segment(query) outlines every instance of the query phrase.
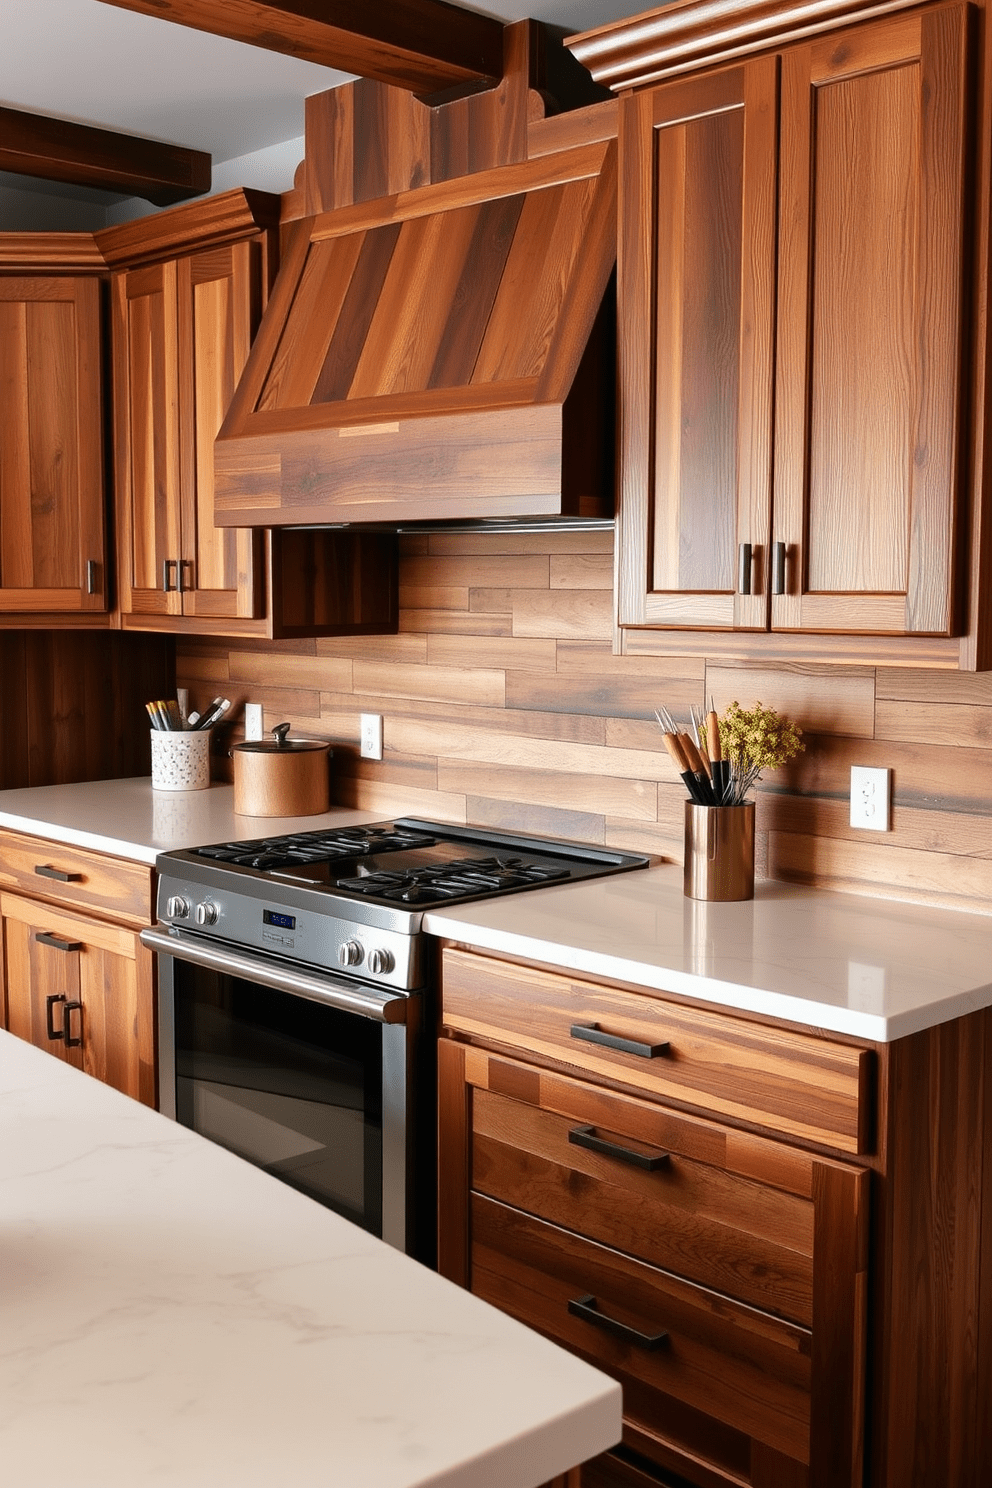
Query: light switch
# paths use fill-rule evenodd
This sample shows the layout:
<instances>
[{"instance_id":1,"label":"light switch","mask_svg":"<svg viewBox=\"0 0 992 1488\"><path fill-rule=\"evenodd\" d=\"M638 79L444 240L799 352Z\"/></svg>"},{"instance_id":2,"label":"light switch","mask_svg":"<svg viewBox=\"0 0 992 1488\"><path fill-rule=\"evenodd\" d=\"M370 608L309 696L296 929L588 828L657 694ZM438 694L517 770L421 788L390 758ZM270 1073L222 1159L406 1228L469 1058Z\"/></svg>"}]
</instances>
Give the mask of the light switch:
<instances>
[{"instance_id":1,"label":"light switch","mask_svg":"<svg viewBox=\"0 0 992 1488\"><path fill-rule=\"evenodd\" d=\"M856 828L884 831L889 829L891 771L887 769L851 766L850 825Z\"/></svg>"}]
</instances>

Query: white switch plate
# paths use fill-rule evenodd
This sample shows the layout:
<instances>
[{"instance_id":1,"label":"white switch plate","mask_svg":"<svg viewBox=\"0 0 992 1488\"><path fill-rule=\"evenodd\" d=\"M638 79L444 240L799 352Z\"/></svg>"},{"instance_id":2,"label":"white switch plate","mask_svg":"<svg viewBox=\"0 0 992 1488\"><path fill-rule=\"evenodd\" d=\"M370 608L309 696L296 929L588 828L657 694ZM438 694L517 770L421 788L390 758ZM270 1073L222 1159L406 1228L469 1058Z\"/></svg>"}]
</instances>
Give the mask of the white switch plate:
<instances>
[{"instance_id":1,"label":"white switch plate","mask_svg":"<svg viewBox=\"0 0 992 1488\"><path fill-rule=\"evenodd\" d=\"M261 740L264 736L264 726L263 705L255 703L246 703L244 709L244 736L246 741Z\"/></svg>"},{"instance_id":2,"label":"white switch plate","mask_svg":"<svg viewBox=\"0 0 992 1488\"><path fill-rule=\"evenodd\" d=\"M361 757L376 760L381 760L383 756L382 733L382 715L361 714L361 740L360 751Z\"/></svg>"},{"instance_id":3,"label":"white switch plate","mask_svg":"<svg viewBox=\"0 0 992 1488\"><path fill-rule=\"evenodd\" d=\"M850 825L857 828L885 831L889 828L891 770L885 769L851 766Z\"/></svg>"}]
</instances>

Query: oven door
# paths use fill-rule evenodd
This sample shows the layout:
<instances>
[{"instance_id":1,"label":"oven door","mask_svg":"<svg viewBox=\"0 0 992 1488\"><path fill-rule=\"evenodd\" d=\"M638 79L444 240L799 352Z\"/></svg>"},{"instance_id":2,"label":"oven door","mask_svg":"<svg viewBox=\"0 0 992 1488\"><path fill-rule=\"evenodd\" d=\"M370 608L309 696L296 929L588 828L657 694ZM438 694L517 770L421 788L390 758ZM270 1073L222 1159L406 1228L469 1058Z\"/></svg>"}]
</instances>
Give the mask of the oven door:
<instances>
[{"instance_id":1,"label":"oven door","mask_svg":"<svg viewBox=\"0 0 992 1488\"><path fill-rule=\"evenodd\" d=\"M420 996L388 992L189 935L154 928L142 932L142 940L159 953L159 1109L403 1250L413 1249L413 1170L415 1139L413 1062L421 1009Z\"/></svg>"}]
</instances>

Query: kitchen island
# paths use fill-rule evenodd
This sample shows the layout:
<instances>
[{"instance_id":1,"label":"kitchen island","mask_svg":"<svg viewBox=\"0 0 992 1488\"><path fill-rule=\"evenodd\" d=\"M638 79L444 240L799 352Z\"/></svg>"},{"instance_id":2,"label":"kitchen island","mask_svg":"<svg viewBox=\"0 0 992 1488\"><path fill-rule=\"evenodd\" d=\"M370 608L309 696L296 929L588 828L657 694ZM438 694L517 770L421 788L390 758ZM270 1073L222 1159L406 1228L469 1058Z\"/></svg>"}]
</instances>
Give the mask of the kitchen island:
<instances>
[{"instance_id":1,"label":"kitchen island","mask_svg":"<svg viewBox=\"0 0 992 1488\"><path fill-rule=\"evenodd\" d=\"M143 1484L185 1488L408 1488L429 1483L461 1488L533 1488L619 1439L620 1388L605 1376L314 1202L215 1145L9 1035L0 1031L0 1452L5 1479L21 1488L136 1488Z\"/></svg>"}]
</instances>

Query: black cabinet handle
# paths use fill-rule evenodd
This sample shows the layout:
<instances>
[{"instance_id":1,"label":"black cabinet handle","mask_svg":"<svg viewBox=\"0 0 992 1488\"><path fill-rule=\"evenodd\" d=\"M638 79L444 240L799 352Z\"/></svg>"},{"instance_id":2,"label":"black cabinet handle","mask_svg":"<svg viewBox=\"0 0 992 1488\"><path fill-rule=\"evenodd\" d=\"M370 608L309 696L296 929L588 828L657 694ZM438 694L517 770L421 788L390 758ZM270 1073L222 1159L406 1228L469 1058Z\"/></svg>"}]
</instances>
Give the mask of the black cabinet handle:
<instances>
[{"instance_id":1,"label":"black cabinet handle","mask_svg":"<svg viewBox=\"0 0 992 1488\"><path fill-rule=\"evenodd\" d=\"M34 874L66 883L81 881L84 875L79 872L70 872L54 868L48 865L36 864L34 868Z\"/></svg>"},{"instance_id":2,"label":"black cabinet handle","mask_svg":"<svg viewBox=\"0 0 992 1488\"><path fill-rule=\"evenodd\" d=\"M179 586L178 573L179 569L178 560L165 559L162 566L163 576L162 587L165 592L172 592L177 590ZM170 582L170 569L173 573Z\"/></svg>"},{"instance_id":3,"label":"black cabinet handle","mask_svg":"<svg viewBox=\"0 0 992 1488\"><path fill-rule=\"evenodd\" d=\"M100 566L98 562L90 558L86 563L86 591L89 596L94 596L100 592L99 575Z\"/></svg>"},{"instance_id":4,"label":"black cabinet handle","mask_svg":"<svg viewBox=\"0 0 992 1488\"><path fill-rule=\"evenodd\" d=\"M192 591L194 587L193 574L193 564L192 560L187 559L185 560L180 560L178 566L178 587L180 592L187 592Z\"/></svg>"},{"instance_id":5,"label":"black cabinet handle","mask_svg":"<svg viewBox=\"0 0 992 1488\"><path fill-rule=\"evenodd\" d=\"M772 594L777 595L784 595L786 591L786 568L787 550L785 542L774 542L772 556Z\"/></svg>"},{"instance_id":6,"label":"black cabinet handle","mask_svg":"<svg viewBox=\"0 0 992 1488\"><path fill-rule=\"evenodd\" d=\"M572 1025L570 1029L570 1037L603 1046L615 1050L651 1059L665 1055L669 1050L669 1042L650 1044L620 1037L603 1032L596 1023L588 1025Z\"/></svg>"},{"instance_id":7,"label":"black cabinet handle","mask_svg":"<svg viewBox=\"0 0 992 1488\"><path fill-rule=\"evenodd\" d=\"M78 1000L65 1002L64 1017L64 1034L66 1047L77 1047L82 1045L82 1002ZM76 1038L71 1037L70 1030L70 1013L77 1010L80 1012L80 1036Z\"/></svg>"},{"instance_id":8,"label":"black cabinet handle","mask_svg":"<svg viewBox=\"0 0 992 1488\"><path fill-rule=\"evenodd\" d=\"M654 1334L645 1334L600 1312L593 1295L588 1294L580 1298L569 1300L567 1307L569 1313L609 1333L646 1351L654 1351L666 1342L669 1334L665 1331Z\"/></svg>"},{"instance_id":9,"label":"black cabinet handle","mask_svg":"<svg viewBox=\"0 0 992 1488\"><path fill-rule=\"evenodd\" d=\"M71 953L83 949L83 943L64 939L49 932L36 932L35 937L37 942L51 947L64 953Z\"/></svg>"},{"instance_id":10,"label":"black cabinet handle","mask_svg":"<svg viewBox=\"0 0 992 1488\"><path fill-rule=\"evenodd\" d=\"M668 1163L670 1155L666 1152L657 1152L653 1154L645 1154L595 1135L595 1128L590 1125L569 1130L568 1139L570 1143L647 1171L652 1172Z\"/></svg>"},{"instance_id":11,"label":"black cabinet handle","mask_svg":"<svg viewBox=\"0 0 992 1488\"><path fill-rule=\"evenodd\" d=\"M63 1026L61 1030L56 1030L54 1026L54 1007L56 1003L63 1003L67 1001L65 994L54 994L46 997L46 1015L47 1035L50 1040L61 1040L65 1038L65 1013L63 1019Z\"/></svg>"},{"instance_id":12,"label":"black cabinet handle","mask_svg":"<svg viewBox=\"0 0 992 1488\"><path fill-rule=\"evenodd\" d=\"M748 542L739 544L739 559L738 592L742 595L750 595L752 591L752 573L753 545Z\"/></svg>"}]
</instances>

